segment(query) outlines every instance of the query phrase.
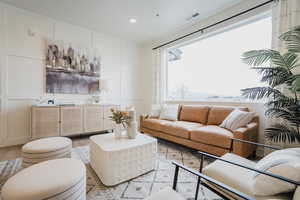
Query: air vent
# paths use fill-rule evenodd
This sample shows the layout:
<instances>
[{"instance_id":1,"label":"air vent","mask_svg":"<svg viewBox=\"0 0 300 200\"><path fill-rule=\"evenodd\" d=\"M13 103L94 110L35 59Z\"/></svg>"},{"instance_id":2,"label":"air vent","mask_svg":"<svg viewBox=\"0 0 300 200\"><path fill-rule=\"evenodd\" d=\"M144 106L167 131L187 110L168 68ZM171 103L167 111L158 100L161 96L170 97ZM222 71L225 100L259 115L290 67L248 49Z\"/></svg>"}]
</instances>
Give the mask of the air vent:
<instances>
[{"instance_id":1,"label":"air vent","mask_svg":"<svg viewBox=\"0 0 300 200\"><path fill-rule=\"evenodd\" d=\"M186 19L186 21L190 21L195 19L196 18L200 15L197 11L196 13L195 13Z\"/></svg>"}]
</instances>

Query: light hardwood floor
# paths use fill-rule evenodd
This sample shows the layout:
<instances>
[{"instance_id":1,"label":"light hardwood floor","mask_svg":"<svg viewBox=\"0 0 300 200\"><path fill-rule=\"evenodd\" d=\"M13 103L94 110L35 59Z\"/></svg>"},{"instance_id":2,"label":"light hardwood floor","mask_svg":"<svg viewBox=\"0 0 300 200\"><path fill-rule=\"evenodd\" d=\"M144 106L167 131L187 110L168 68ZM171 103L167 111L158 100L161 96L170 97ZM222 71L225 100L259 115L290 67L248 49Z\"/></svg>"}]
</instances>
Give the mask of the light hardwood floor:
<instances>
[{"instance_id":1,"label":"light hardwood floor","mask_svg":"<svg viewBox=\"0 0 300 200\"><path fill-rule=\"evenodd\" d=\"M6 147L0 148L0 161L9 160L15 159L21 156L21 149L22 145L20 145L16 146ZM73 143L73 147L75 147L89 145L89 136L81 136L83 137L78 137L72 138Z\"/></svg>"}]
</instances>

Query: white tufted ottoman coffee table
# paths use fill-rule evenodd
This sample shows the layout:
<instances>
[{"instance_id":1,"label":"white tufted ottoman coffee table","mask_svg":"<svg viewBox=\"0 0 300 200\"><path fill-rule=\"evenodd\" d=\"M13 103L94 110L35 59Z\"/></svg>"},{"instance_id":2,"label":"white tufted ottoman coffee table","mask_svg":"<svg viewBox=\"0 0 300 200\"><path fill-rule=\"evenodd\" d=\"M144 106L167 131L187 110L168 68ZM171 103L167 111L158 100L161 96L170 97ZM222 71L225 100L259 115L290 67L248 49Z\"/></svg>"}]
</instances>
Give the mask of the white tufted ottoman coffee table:
<instances>
[{"instance_id":1,"label":"white tufted ottoman coffee table","mask_svg":"<svg viewBox=\"0 0 300 200\"><path fill-rule=\"evenodd\" d=\"M68 158L62 158L64 159L59 159L47 161L34 165L22 170L15 175L8 179L2 188L1 196L3 200L46 200L86 200L86 169L84 164L80 160Z\"/></svg>"},{"instance_id":2,"label":"white tufted ottoman coffee table","mask_svg":"<svg viewBox=\"0 0 300 200\"><path fill-rule=\"evenodd\" d=\"M50 137L48 138L44 138L32 141L26 144L22 147L22 156L23 160L22 165L23 167L27 167L37 163L49 160L61 158L70 158L71 156L72 143L71 139L64 137Z\"/></svg>"},{"instance_id":3,"label":"white tufted ottoman coffee table","mask_svg":"<svg viewBox=\"0 0 300 200\"><path fill-rule=\"evenodd\" d=\"M156 139L149 136L143 134L139 134L135 139L130 139L124 138L117 140L115 139L113 134L104 134L90 137L91 142L90 159L91 165L100 179L101 179L102 183L108 186L112 186L131 179L141 175L154 169L156 163L157 141Z\"/></svg>"}]
</instances>

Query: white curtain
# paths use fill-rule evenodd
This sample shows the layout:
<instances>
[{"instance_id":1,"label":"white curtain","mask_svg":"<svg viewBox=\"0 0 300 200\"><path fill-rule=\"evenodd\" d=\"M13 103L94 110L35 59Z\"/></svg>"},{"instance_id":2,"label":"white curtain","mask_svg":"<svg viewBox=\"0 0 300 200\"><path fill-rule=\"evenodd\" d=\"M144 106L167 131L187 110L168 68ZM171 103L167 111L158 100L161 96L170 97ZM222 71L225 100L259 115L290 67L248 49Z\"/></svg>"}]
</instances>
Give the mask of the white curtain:
<instances>
[{"instance_id":1,"label":"white curtain","mask_svg":"<svg viewBox=\"0 0 300 200\"><path fill-rule=\"evenodd\" d=\"M152 93L152 104L161 104L164 102L166 93L166 69L165 50L162 48L158 48L160 49L153 50L152 54L153 72L153 79L152 84L153 82Z\"/></svg>"},{"instance_id":2,"label":"white curtain","mask_svg":"<svg viewBox=\"0 0 300 200\"><path fill-rule=\"evenodd\" d=\"M283 53L286 51L284 44L285 43L278 39L280 35L288 31L292 28L296 26L300 25L300 0L276 0L273 5L272 10L272 49L277 50ZM290 146L288 143L282 143L266 142L269 144L281 146L284 148ZM281 88L277 88L279 89L283 92L289 94L288 89L283 86ZM273 122L269 118L266 122L267 126ZM265 155L271 152L270 150L266 149L265 150Z\"/></svg>"},{"instance_id":3,"label":"white curtain","mask_svg":"<svg viewBox=\"0 0 300 200\"><path fill-rule=\"evenodd\" d=\"M288 31L289 30L293 27L300 25L300 0L276 0L273 6L272 11L272 49L278 50L280 51L284 51L284 44L278 39L281 34Z\"/></svg>"}]
</instances>

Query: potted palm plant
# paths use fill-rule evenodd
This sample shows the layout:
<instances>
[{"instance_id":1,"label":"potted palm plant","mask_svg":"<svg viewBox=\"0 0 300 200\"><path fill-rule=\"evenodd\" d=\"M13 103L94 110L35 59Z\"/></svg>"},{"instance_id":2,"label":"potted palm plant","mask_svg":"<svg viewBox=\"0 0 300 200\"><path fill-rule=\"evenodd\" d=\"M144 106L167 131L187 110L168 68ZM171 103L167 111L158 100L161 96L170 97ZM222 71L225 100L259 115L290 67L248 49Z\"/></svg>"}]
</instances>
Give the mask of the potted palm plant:
<instances>
[{"instance_id":1,"label":"potted palm plant","mask_svg":"<svg viewBox=\"0 0 300 200\"><path fill-rule=\"evenodd\" d=\"M282 53L278 51L270 49L256 50L248 51L243 54L242 59L245 63L249 65L261 75L261 81L268 84L264 87L257 87L242 89L242 96L255 100L260 100L265 99L266 101L265 105L266 107L265 115L270 119L271 125L265 129L265 135L266 139L275 142L290 142L288 143L300 142L300 134L299 130L300 122L300 100L299 102L300 84L299 56L300 50L300 25L281 35L279 39L285 43L286 47L286 51Z\"/></svg>"}]
</instances>

